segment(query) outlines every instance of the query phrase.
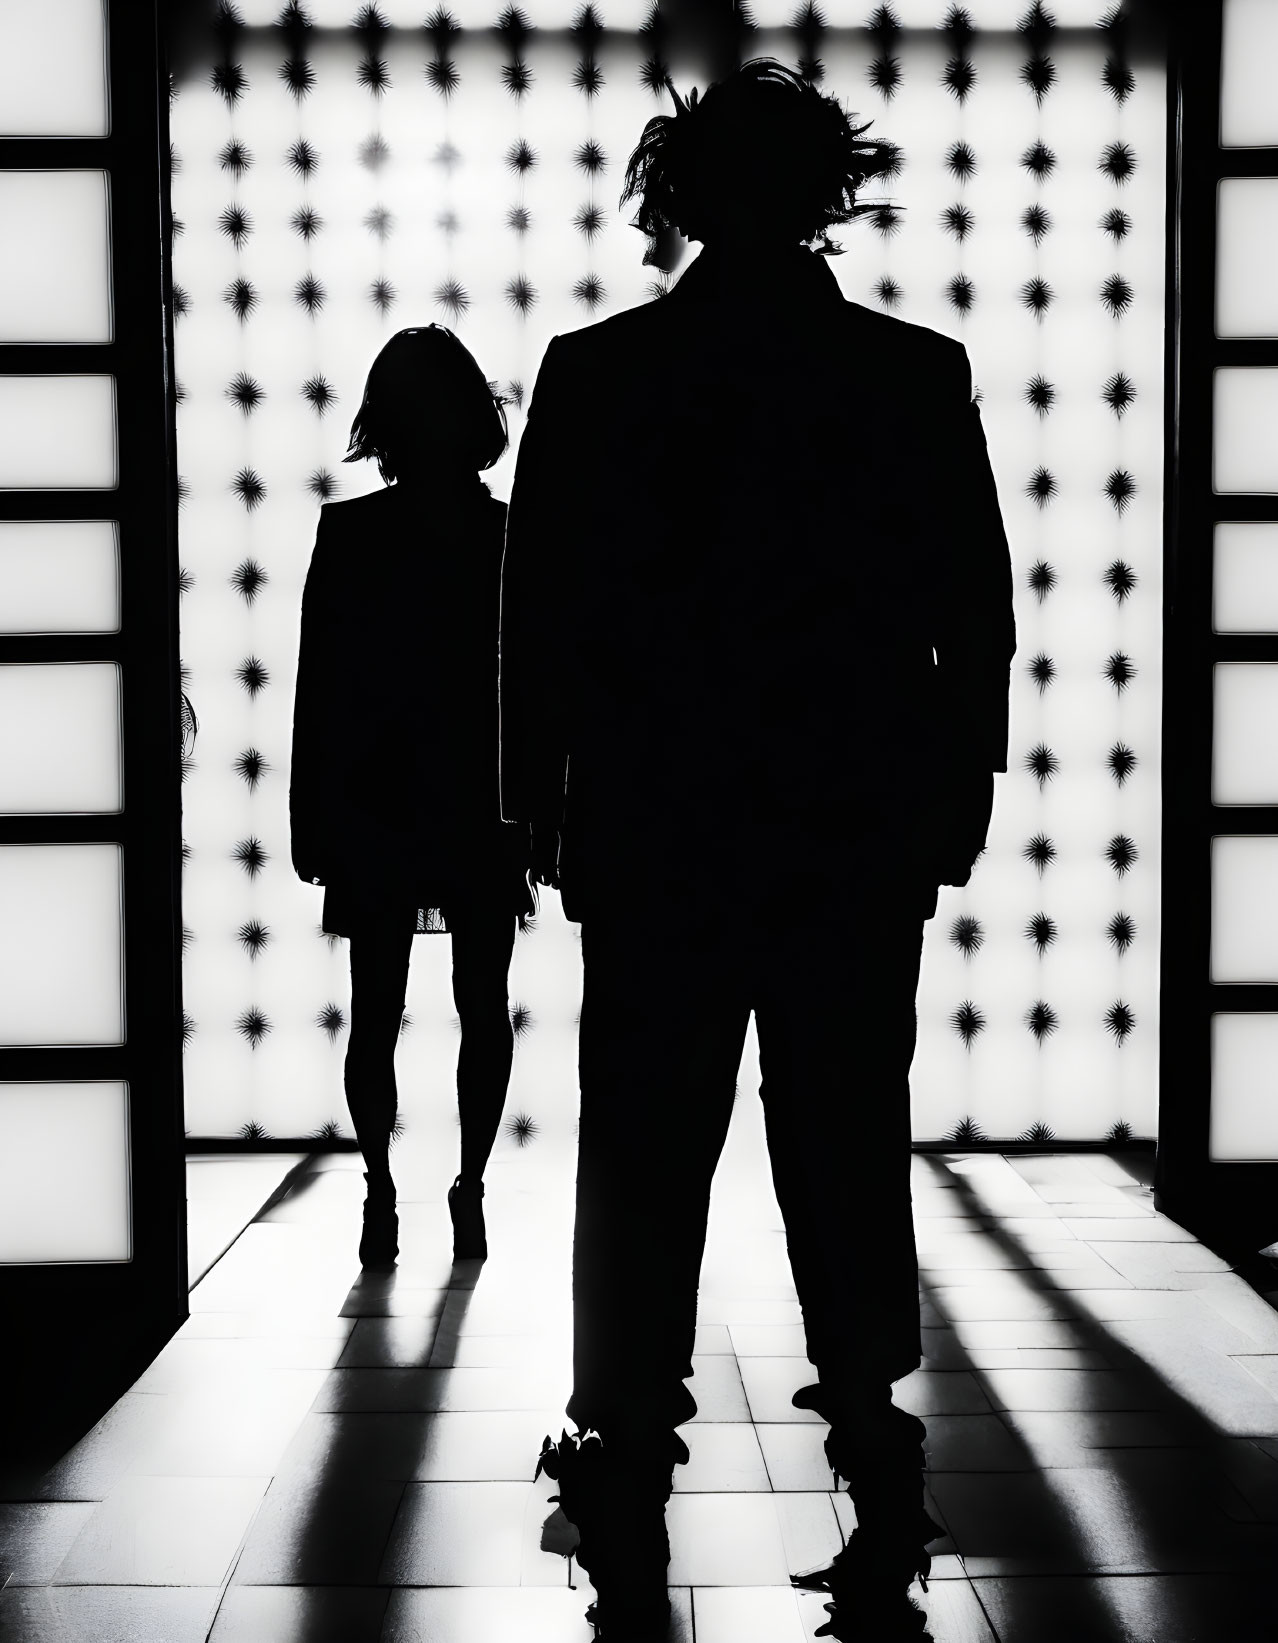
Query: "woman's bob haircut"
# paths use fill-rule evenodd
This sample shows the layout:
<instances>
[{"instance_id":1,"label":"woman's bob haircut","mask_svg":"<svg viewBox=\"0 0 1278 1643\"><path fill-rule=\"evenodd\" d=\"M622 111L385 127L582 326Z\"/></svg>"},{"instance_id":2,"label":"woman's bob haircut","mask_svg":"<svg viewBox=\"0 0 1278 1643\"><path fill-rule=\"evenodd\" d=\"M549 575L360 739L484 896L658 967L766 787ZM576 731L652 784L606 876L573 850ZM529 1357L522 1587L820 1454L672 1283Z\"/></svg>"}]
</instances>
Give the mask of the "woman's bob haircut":
<instances>
[{"instance_id":1,"label":"woman's bob haircut","mask_svg":"<svg viewBox=\"0 0 1278 1643\"><path fill-rule=\"evenodd\" d=\"M353 422L345 462L374 458L385 483L413 470L432 467L473 471L491 468L507 449L508 437L504 397L485 379L476 359L449 328L433 324L399 331L382 348L370 368L361 405Z\"/></svg>"},{"instance_id":2,"label":"woman's bob haircut","mask_svg":"<svg viewBox=\"0 0 1278 1643\"><path fill-rule=\"evenodd\" d=\"M877 208L856 198L869 179L891 176L901 168L900 150L891 142L860 140L869 123L855 125L839 102L773 58L749 60L699 96L695 88L685 102L666 78L676 112L649 120L628 162L620 204L636 198L640 206L631 224L654 240L672 230L707 244L727 230L748 225L756 235L784 242L809 244L823 255L838 254L841 248L829 241L827 230Z\"/></svg>"}]
</instances>

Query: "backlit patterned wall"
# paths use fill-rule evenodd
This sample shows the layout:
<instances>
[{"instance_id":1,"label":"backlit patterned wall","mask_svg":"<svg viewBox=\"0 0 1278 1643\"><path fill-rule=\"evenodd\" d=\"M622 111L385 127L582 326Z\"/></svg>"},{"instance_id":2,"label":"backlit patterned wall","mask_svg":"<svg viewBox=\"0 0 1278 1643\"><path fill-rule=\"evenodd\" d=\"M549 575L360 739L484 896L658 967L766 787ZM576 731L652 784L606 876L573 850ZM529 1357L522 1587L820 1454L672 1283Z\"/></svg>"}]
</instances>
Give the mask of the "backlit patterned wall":
<instances>
[{"instance_id":1,"label":"backlit patterned wall","mask_svg":"<svg viewBox=\"0 0 1278 1643\"><path fill-rule=\"evenodd\" d=\"M368 363L393 330L434 319L451 325L511 397L512 449L487 479L507 498L525 401L551 336L661 294L661 281L616 203L626 158L647 119L671 106L653 84L668 65L681 89L704 81L671 18L633 0L548 0L480 17L478 5L423 17L411 6L253 5L211 11L175 77L173 117L185 687L198 724L184 790L188 1131L302 1136L347 1121L340 1079L350 998L345 947L318 934L321 893L296 881L289 862L287 781L299 605L320 499L375 488L376 472L340 464ZM754 5L739 50L796 64L902 148L902 166L878 215L835 235L847 249L832 265L847 297L963 338L971 357L1013 553L1020 648L1015 664L1009 775L999 779L991 845L966 891L945 890L926 942L914 1084L915 1135L1014 1137L1043 1124L1059 1139L1154 1133L1158 1003L1165 87L1161 65L1135 56L1121 17L1078 6L940 5L799 7ZM521 1008L507 1145L573 1124L581 949L551 896L541 920L516 946L511 997ZM406 1124L449 1109L456 1044L446 938L417 940L399 1068ZM662 1005L661 933L636 931L652 948L652 1008ZM850 380L846 390L873 415L875 383ZM752 1046L740 1085L758 1087Z\"/></svg>"}]
</instances>

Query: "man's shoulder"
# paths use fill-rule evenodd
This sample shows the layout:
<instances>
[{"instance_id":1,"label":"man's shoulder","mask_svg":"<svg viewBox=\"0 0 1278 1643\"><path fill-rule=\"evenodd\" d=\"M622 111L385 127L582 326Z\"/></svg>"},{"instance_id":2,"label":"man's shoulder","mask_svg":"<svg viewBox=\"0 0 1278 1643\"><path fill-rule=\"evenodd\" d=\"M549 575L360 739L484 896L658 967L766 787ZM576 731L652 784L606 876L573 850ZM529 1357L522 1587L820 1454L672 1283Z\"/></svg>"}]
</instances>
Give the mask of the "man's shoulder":
<instances>
[{"instance_id":1,"label":"man's shoulder","mask_svg":"<svg viewBox=\"0 0 1278 1643\"><path fill-rule=\"evenodd\" d=\"M966 356L964 346L958 339L927 326L845 299L844 307L847 323L870 342L891 351L909 351L916 354L956 364Z\"/></svg>"}]
</instances>

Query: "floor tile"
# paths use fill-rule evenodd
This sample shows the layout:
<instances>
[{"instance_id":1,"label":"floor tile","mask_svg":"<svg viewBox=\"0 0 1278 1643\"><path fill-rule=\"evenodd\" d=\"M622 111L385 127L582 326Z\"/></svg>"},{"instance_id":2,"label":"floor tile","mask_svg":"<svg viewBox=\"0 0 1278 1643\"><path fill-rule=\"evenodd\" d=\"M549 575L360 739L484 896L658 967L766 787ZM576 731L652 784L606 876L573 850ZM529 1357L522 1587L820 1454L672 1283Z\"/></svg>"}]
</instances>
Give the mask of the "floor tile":
<instances>
[{"instance_id":1,"label":"floor tile","mask_svg":"<svg viewBox=\"0 0 1278 1643\"><path fill-rule=\"evenodd\" d=\"M1151 1378L1112 1370L988 1368L980 1376L991 1406L998 1409L1045 1410L1153 1409L1165 1405L1166 1395Z\"/></svg>"},{"instance_id":2,"label":"floor tile","mask_svg":"<svg viewBox=\"0 0 1278 1643\"><path fill-rule=\"evenodd\" d=\"M312 1405L316 1412L430 1412L446 1410L483 1410L540 1409L565 1400L569 1387L558 1386L545 1373L506 1368L423 1369L413 1368L339 1368L333 1371Z\"/></svg>"},{"instance_id":3,"label":"floor tile","mask_svg":"<svg viewBox=\"0 0 1278 1643\"><path fill-rule=\"evenodd\" d=\"M386 1588L364 1588L233 1585L227 1590L207 1643L380 1643L389 1594Z\"/></svg>"},{"instance_id":4,"label":"floor tile","mask_svg":"<svg viewBox=\"0 0 1278 1643\"><path fill-rule=\"evenodd\" d=\"M358 1317L345 1343L336 1367L344 1368L427 1367L432 1361L432 1352L437 1332L437 1319L431 1316Z\"/></svg>"},{"instance_id":5,"label":"floor tile","mask_svg":"<svg viewBox=\"0 0 1278 1643\"><path fill-rule=\"evenodd\" d=\"M538 1515L544 1499L528 1484L502 1482L426 1482L407 1485L393 1526L378 1579L396 1586L519 1586L525 1517L530 1509Z\"/></svg>"},{"instance_id":6,"label":"floor tile","mask_svg":"<svg viewBox=\"0 0 1278 1643\"><path fill-rule=\"evenodd\" d=\"M758 1424L755 1428L764 1458L772 1490L782 1492L829 1489L832 1481L831 1470L822 1446L829 1428L823 1423L788 1422L777 1424Z\"/></svg>"},{"instance_id":7,"label":"floor tile","mask_svg":"<svg viewBox=\"0 0 1278 1643\"><path fill-rule=\"evenodd\" d=\"M390 1593L381 1643L489 1643L590 1643L594 1630L584 1619L585 1610L594 1593L583 1579L577 1591L563 1587L455 1588L429 1590L395 1590ZM671 1593L675 1622L671 1632L671 1643L692 1643L691 1604L687 1591Z\"/></svg>"},{"instance_id":8,"label":"floor tile","mask_svg":"<svg viewBox=\"0 0 1278 1643\"><path fill-rule=\"evenodd\" d=\"M284 1477L299 1473L323 1474L327 1479L366 1478L406 1481L416 1476L427 1450L430 1425L434 1417L425 1413L309 1413L301 1420L278 1465L277 1476Z\"/></svg>"},{"instance_id":9,"label":"floor tile","mask_svg":"<svg viewBox=\"0 0 1278 1643\"><path fill-rule=\"evenodd\" d=\"M1071 1347L1064 1348L1002 1347L973 1346L966 1349L968 1363L972 1369L979 1371L994 1369L1052 1369L1089 1370L1111 1368L1112 1364L1099 1349Z\"/></svg>"},{"instance_id":10,"label":"floor tile","mask_svg":"<svg viewBox=\"0 0 1278 1643\"><path fill-rule=\"evenodd\" d=\"M10 1585L28 1586L48 1583L96 1506L94 1502L22 1502L0 1505L0 1588Z\"/></svg>"},{"instance_id":11,"label":"floor tile","mask_svg":"<svg viewBox=\"0 0 1278 1643\"><path fill-rule=\"evenodd\" d=\"M112 1643L204 1643L221 1595L217 1586L177 1588L128 1586L45 1587L26 1588L10 1587L0 1592L0 1643Z\"/></svg>"},{"instance_id":12,"label":"floor tile","mask_svg":"<svg viewBox=\"0 0 1278 1643\"><path fill-rule=\"evenodd\" d=\"M695 1374L685 1383L698 1404L693 1423L710 1422L734 1422L749 1421L750 1415L740 1369L734 1356L710 1355L702 1357L694 1355L691 1360Z\"/></svg>"},{"instance_id":13,"label":"floor tile","mask_svg":"<svg viewBox=\"0 0 1278 1643\"><path fill-rule=\"evenodd\" d=\"M406 1484L398 1481L306 1473L273 1480L249 1529L233 1577L233 1584L318 1586L367 1585L375 1584Z\"/></svg>"},{"instance_id":14,"label":"floor tile","mask_svg":"<svg viewBox=\"0 0 1278 1643\"><path fill-rule=\"evenodd\" d=\"M771 1497L760 1494L680 1494L672 1496L666 1510L671 1549L670 1584L683 1586L776 1586L788 1584L790 1575L779 1520Z\"/></svg>"},{"instance_id":15,"label":"floor tile","mask_svg":"<svg viewBox=\"0 0 1278 1643\"><path fill-rule=\"evenodd\" d=\"M1034 1643L1152 1643L1210 1643L1266 1637L1273 1625L1270 1582L1242 1582L1228 1576L1174 1575L1169 1576L977 1578L972 1582L1001 1639L1033 1638Z\"/></svg>"},{"instance_id":16,"label":"floor tile","mask_svg":"<svg viewBox=\"0 0 1278 1643\"><path fill-rule=\"evenodd\" d=\"M924 1450L928 1472L951 1471L990 1472L1033 1470L1035 1463L1030 1453L995 1413L970 1413L966 1414L930 1414L925 1418L926 1434Z\"/></svg>"},{"instance_id":17,"label":"floor tile","mask_svg":"<svg viewBox=\"0 0 1278 1643\"><path fill-rule=\"evenodd\" d=\"M558 1436L565 1420L562 1411L495 1411L440 1412L427 1417L422 1455L413 1474L414 1481L490 1481L531 1482L545 1435Z\"/></svg>"},{"instance_id":18,"label":"floor tile","mask_svg":"<svg viewBox=\"0 0 1278 1643\"><path fill-rule=\"evenodd\" d=\"M87 1520L53 1577L56 1585L216 1586L223 1580L270 1481L264 1477L130 1477L122 1480Z\"/></svg>"},{"instance_id":19,"label":"floor tile","mask_svg":"<svg viewBox=\"0 0 1278 1643\"><path fill-rule=\"evenodd\" d=\"M809 1635L800 1610L798 1593L788 1585L784 1587L698 1587L693 1590L693 1614L697 1643L807 1643Z\"/></svg>"},{"instance_id":20,"label":"floor tile","mask_svg":"<svg viewBox=\"0 0 1278 1643\"><path fill-rule=\"evenodd\" d=\"M680 1430L689 1448L689 1462L674 1469L674 1488L679 1493L722 1493L740 1491L766 1492L769 1488L769 1479L755 1428L748 1420L722 1423L693 1421Z\"/></svg>"},{"instance_id":21,"label":"floor tile","mask_svg":"<svg viewBox=\"0 0 1278 1643\"><path fill-rule=\"evenodd\" d=\"M738 1325L728 1329L732 1347L738 1357L796 1357L806 1359L807 1351L805 1331L801 1325L765 1327Z\"/></svg>"},{"instance_id":22,"label":"floor tile","mask_svg":"<svg viewBox=\"0 0 1278 1643\"><path fill-rule=\"evenodd\" d=\"M1171 1409L1157 1412L1092 1410L1050 1411L1001 1411L999 1418L1015 1439L1023 1445L1035 1467L1063 1467L1094 1464L1093 1450L1112 1448L1174 1446L1182 1445L1193 1436L1196 1423L1188 1422Z\"/></svg>"},{"instance_id":23,"label":"floor tile","mask_svg":"<svg viewBox=\"0 0 1278 1643\"><path fill-rule=\"evenodd\" d=\"M932 1371L920 1369L895 1383L893 1390L893 1401L901 1408L917 1416L925 1418L933 1414L953 1414L987 1412L992 1406L979 1378L965 1371Z\"/></svg>"}]
</instances>

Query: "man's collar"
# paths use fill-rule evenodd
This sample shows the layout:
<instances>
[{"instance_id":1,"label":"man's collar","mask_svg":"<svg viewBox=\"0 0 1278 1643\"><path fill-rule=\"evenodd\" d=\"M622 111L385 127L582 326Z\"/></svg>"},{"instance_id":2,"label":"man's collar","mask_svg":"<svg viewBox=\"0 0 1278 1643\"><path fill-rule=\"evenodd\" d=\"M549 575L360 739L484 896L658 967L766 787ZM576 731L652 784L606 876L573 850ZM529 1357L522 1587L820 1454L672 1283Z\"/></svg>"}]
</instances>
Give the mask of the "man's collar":
<instances>
[{"instance_id":1,"label":"man's collar","mask_svg":"<svg viewBox=\"0 0 1278 1643\"><path fill-rule=\"evenodd\" d=\"M803 302L843 302L842 292L826 258L800 245L742 253L706 245L670 288L669 297L739 298L752 301L762 294L797 298Z\"/></svg>"}]
</instances>

